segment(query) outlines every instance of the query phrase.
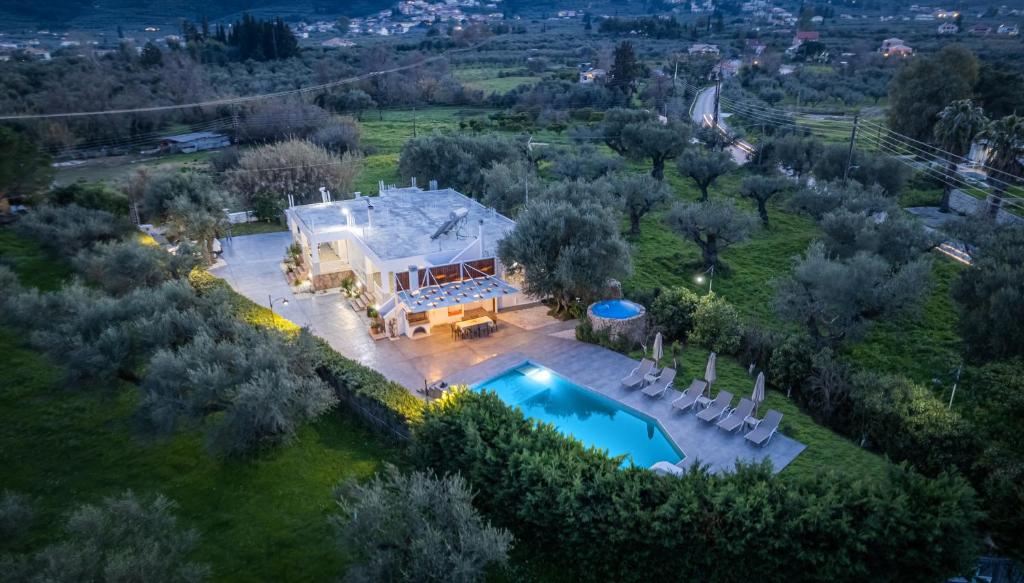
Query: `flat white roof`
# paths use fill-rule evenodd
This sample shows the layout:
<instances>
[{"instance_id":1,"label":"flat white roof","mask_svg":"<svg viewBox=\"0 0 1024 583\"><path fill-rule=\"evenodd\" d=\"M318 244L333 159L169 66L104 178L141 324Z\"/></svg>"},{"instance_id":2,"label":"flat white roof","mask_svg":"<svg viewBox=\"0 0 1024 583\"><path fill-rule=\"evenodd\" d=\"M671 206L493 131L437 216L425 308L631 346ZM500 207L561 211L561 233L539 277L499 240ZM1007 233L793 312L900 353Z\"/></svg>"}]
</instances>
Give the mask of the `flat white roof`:
<instances>
[{"instance_id":1,"label":"flat white roof","mask_svg":"<svg viewBox=\"0 0 1024 583\"><path fill-rule=\"evenodd\" d=\"M448 252L454 253L462 250L474 242L482 228L484 242L482 257L496 256L497 242L516 226L514 221L452 189L425 191L414 187L382 191L381 195L324 203L295 206L287 210L313 235L338 234L339 239L347 232L359 239L382 260L389 260ZM454 228L434 240L430 237L449 220L450 214L459 209L466 209L466 217Z\"/></svg>"}]
</instances>

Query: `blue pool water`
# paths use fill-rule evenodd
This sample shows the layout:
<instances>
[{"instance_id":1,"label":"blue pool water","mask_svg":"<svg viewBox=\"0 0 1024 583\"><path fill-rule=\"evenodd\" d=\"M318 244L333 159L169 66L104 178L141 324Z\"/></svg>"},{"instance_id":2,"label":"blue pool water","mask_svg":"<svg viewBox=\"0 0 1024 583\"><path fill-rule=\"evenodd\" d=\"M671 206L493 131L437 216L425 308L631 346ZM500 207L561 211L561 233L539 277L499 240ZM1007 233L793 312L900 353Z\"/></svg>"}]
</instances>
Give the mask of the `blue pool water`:
<instances>
[{"instance_id":1,"label":"blue pool water","mask_svg":"<svg viewBox=\"0 0 1024 583\"><path fill-rule=\"evenodd\" d=\"M659 461L679 462L683 457L654 420L626 408L616 402L576 385L541 366L527 363L472 387L476 391L489 390L495 392L507 405L520 407L527 417L553 424L562 433L577 438L585 444L607 450L613 456L627 454L626 465L631 461L637 466L648 467Z\"/></svg>"},{"instance_id":2,"label":"blue pool water","mask_svg":"<svg viewBox=\"0 0 1024 583\"><path fill-rule=\"evenodd\" d=\"M594 315L605 318L616 319L626 319L640 314L641 310L641 306L628 300L619 299L601 301L595 304L591 308Z\"/></svg>"}]
</instances>

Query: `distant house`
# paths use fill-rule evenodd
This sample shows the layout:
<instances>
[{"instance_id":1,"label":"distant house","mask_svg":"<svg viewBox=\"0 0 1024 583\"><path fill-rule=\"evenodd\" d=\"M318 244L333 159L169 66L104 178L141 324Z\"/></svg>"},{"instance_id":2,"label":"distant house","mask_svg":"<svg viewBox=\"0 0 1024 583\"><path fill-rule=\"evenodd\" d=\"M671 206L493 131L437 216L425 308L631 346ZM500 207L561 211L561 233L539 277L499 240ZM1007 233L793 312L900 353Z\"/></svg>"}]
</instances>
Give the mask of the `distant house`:
<instances>
[{"instance_id":1,"label":"distant house","mask_svg":"<svg viewBox=\"0 0 1024 583\"><path fill-rule=\"evenodd\" d=\"M813 41L820 41L820 31L797 31L793 39L793 46L798 46L804 42Z\"/></svg>"},{"instance_id":2,"label":"distant house","mask_svg":"<svg viewBox=\"0 0 1024 583\"><path fill-rule=\"evenodd\" d=\"M355 46L355 42L351 40L338 37L334 37L329 39L322 42L321 46L329 48L346 48Z\"/></svg>"},{"instance_id":3,"label":"distant house","mask_svg":"<svg viewBox=\"0 0 1024 583\"><path fill-rule=\"evenodd\" d=\"M720 51L717 45L702 43L695 43L688 48L688 53L692 55L695 54L708 55L706 54L714 55L718 55Z\"/></svg>"},{"instance_id":4,"label":"distant house","mask_svg":"<svg viewBox=\"0 0 1024 583\"><path fill-rule=\"evenodd\" d=\"M579 84L590 84L595 82L604 80L608 73L603 69L595 68L580 72L579 79Z\"/></svg>"},{"instance_id":5,"label":"distant house","mask_svg":"<svg viewBox=\"0 0 1024 583\"><path fill-rule=\"evenodd\" d=\"M997 29L997 34L1004 35L1013 36L1017 36L1019 33L1019 29L1018 25L1012 25L1002 24Z\"/></svg>"},{"instance_id":6,"label":"distant house","mask_svg":"<svg viewBox=\"0 0 1024 583\"><path fill-rule=\"evenodd\" d=\"M230 139L228 136L211 132L196 132L192 133L164 137L160 139L159 146L160 151L171 152L191 153L199 151L226 147L230 145Z\"/></svg>"},{"instance_id":7,"label":"distant house","mask_svg":"<svg viewBox=\"0 0 1024 583\"><path fill-rule=\"evenodd\" d=\"M879 50L885 57L894 56L905 57L913 54L912 48L905 44L904 40L893 37L884 40Z\"/></svg>"},{"instance_id":8,"label":"distant house","mask_svg":"<svg viewBox=\"0 0 1024 583\"><path fill-rule=\"evenodd\" d=\"M960 31L958 27L955 23L947 22L940 25L937 29L938 34L942 35L955 34Z\"/></svg>"}]
</instances>

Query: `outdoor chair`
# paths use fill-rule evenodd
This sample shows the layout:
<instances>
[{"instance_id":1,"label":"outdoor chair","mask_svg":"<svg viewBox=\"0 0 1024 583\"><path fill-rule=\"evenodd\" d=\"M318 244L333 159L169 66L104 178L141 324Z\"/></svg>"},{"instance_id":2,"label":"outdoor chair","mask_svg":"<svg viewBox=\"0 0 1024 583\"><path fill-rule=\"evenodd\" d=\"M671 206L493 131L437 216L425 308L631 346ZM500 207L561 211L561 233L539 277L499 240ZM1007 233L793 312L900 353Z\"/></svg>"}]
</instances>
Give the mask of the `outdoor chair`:
<instances>
[{"instance_id":1,"label":"outdoor chair","mask_svg":"<svg viewBox=\"0 0 1024 583\"><path fill-rule=\"evenodd\" d=\"M698 418L706 422L713 422L719 418L730 406L733 396L729 391L722 390L708 406L697 414Z\"/></svg>"},{"instance_id":2,"label":"outdoor chair","mask_svg":"<svg viewBox=\"0 0 1024 583\"><path fill-rule=\"evenodd\" d=\"M738 429L744 425L745 418L753 412L754 404L750 399L742 398L739 406L734 409L726 416L717 423L718 427L727 431L732 432Z\"/></svg>"},{"instance_id":3,"label":"outdoor chair","mask_svg":"<svg viewBox=\"0 0 1024 583\"><path fill-rule=\"evenodd\" d=\"M642 392L646 395L653 398L661 398L672 384L676 374L676 370L671 368L665 368L657 378L647 387Z\"/></svg>"},{"instance_id":4,"label":"outdoor chair","mask_svg":"<svg viewBox=\"0 0 1024 583\"><path fill-rule=\"evenodd\" d=\"M751 431L744 436L746 440L756 445L761 446L765 445L777 431L781 422L783 415L775 410L769 410L766 414L764 419L758 422L757 426Z\"/></svg>"},{"instance_id":5,"label":"outdoor chair","mask_svg":"<svg viewBox=\"0 0 1024 583\"><path fill-rule=\"evenodd\" d=\"M685 390L682 395L673 401L672 408L684 411L693 406L706 389L707 385L706 381L698 379L694 379L691 383L690 387Z\"/></svg>"},{"instance_id":6,"label":"outdoor chair","mask_svg":"<svg viewBox=\"0 0 1024 583\"><path fill-rule=\"evenodd\" d=\"M655 363L648 359L643 359L638 366L631 371L630 374L623 378L621 382L622 385L627 388L637 388L643 385L645 377L653 370Z\"/></svg>"}]
</instances>

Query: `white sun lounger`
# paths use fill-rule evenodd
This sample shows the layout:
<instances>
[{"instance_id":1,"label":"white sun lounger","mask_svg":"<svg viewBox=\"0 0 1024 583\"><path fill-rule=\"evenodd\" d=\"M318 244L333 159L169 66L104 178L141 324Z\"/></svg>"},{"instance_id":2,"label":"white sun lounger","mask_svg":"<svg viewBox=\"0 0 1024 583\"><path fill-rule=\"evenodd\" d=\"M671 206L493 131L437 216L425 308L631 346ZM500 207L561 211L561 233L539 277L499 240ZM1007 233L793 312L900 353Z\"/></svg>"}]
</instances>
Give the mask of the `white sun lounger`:
<instances>
[{"instance_id":1,"label":"white sun lounger","mask_svg":"<svg viewBox=\"0 0 1024 583\"><path fill-rule=\"evenodd\" d=\"M754 408L754 403L750 399L742 398L739 406L734 409L726 416L718 422L717 426L720 428L730 432L734 431L743 426L746 417L752 413Z\"/></svg>"},{"instance_id":2,"label":"white sun lounger","mask_svg":"<svg viewBox=\"0 0 1024 583\"><path fill-rule=\"evenodd\" d=\"M697 414L698 419L708 422L715 422L729 407L733 398L732 392L722 390L708 406Z\"/></svg>"},{"instance_id":3,"label":"white sun lounger","mask_svg":"<svg viewBox=\"0 0 1024 583\"><path fill-rule=\"evenodd\" d=\"M659 376L646 388L642 390L644 394L653 398L659 398L663 396L667 390L673 383L676 373L675 369L669 368L665 368Z\"/></svg>"},{"instance_id":4,"label":"white sun lounger","mask_svg":"<svg viewBox=\"0 0 1024 583\"><path fill-rule=\"evenodd\" d=\"M691 383L690 387L685 390L682 395L673 401L672 406L674 409L685 410L693 406L706 389L707 385L706 381L698 379L694 379Z\"/></svg>"},{"instance_id":5,"label":"white sun lounger","mask_svg":"<svg viewBox=\"0 0 1024 583\"><path fill-rule=\"evenodd\" d=\"M764 419L760 421L754 429L745 435L745 439L756 445L762 446L766 444L777 431L784 415L775 410L769 410L766 414Z\"/></svg>"},{"instance_id":6,"label":"white sun lounger","mask_svg":"<svg viewBox=\"0 0 1024 583\"><path fill-rule=\"evenodd\" d=\"M648 359L643 359L638 366L631 371L630 374L623 378L621 382L624 387L631 388L638 388L643 385L645 377L653 371L655 363Z\"/></svg>"}]
</instances>

